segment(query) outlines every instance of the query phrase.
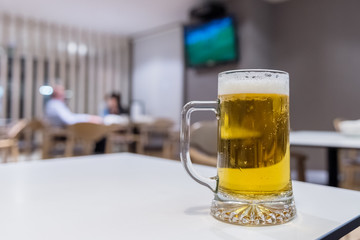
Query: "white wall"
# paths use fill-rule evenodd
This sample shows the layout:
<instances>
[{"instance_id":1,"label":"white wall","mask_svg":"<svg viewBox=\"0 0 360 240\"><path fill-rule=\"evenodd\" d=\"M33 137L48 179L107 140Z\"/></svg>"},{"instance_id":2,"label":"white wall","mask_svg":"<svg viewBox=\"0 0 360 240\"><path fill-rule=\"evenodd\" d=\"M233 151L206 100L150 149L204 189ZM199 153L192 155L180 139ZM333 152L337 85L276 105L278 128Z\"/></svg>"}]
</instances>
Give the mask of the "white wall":
<instances>
[{"instance_id":1,"label":"white wall","mask_svg":"<svg viewBox=\"0 0 360 240\"><path fill-rule=\"evenodd\" d=\"M132 100L141 101L144 105L146 114L157 117L166 117L171 118L178 126L180 117L180 113L183 102L183 69L182 26L175 26L170 29L140 37L133 39L133 54L132 71L133 75L132 90Z\"/></svg>"},{"instance_id":2,"label":"white wall","mask_svg":"<svg viewBox=\"0 0 360 240\"><path fill-rule=\"evenodd\" d=\"M273 62L274 66L290 72L290 82L292 126L294 129L333 130L333 118L340 117L350 119L360 119L359 105L360 99L360 76L359 72L360 62L360 33L359 29L360 17L358 13L360 6L360 1L354 0L316 0L303 0L301 1L291 1L276 5L273 10L274 26Z\"/></svg>"},{"instance_id":3,"label":"white wall","mask_svg":"<svg viewBox=\"0 0 360 240\"><path fill-rule=\"evenodd\" d=\"M273 30L272 59L272 67L290 72L290 105L291 127L295 130L334 130L333 119L339 117L349 119L360 119L359 105L360 101L360 76L359 72L360 62L360 34L359 30L360 16L357 12L360 8L360 1L354 0L316 0L302 0L300 1L290 1L274 5L272 11ZM326 163L325 149L313 149L305 148L299 150L308 155L307 168L326 168Z\"/></svg>"}]
</instances>

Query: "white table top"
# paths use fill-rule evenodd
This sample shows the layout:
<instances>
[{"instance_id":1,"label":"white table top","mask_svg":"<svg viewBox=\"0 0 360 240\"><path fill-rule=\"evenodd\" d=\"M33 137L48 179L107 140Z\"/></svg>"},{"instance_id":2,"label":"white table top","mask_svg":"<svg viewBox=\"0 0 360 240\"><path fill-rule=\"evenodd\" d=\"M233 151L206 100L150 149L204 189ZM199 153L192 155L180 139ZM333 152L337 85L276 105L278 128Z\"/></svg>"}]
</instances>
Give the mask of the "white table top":
<instances>
[{"instance_id":1,"label":"white table top","mask_svg":"<svg viewBox=\"0 0 360 240\"><path fill-rule=\"evenodd\" d=\"M116 154L9 164L0 165L0 239L52 240L139 239L257 239L265 240L270 239L314 239L358 215L360 211L360 192L298 182L293 183L298 215L292 222L283 225L266 227L244 227L223 223L210 216L209 209L213 195L209 190L193 181L187 174L179 162L124 153L126 154ZM214 175L216 170L210 167L196 166L199 171L208 175Z\"/></svg>"},{"instance_id":2,"label":"white table top","mask_svg":"<svg viewBox=\"0 0 360 240\"><path fill-rule=\"evenodd\" d=\"M360 136L349 136L333 131L294 131L290 133L290 144L293 146L319 147L324 147L345 148L349 148L360 149Z\"/></svg>"}]
</instances>

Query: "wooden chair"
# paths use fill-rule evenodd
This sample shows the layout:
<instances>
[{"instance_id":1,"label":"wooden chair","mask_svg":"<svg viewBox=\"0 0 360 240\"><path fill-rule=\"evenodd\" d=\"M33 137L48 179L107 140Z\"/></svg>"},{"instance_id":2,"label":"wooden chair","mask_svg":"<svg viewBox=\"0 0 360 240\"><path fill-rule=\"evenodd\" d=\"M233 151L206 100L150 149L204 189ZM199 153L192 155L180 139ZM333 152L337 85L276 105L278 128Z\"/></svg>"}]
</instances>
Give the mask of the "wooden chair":
<instances>
[{"instance_id":1,"label":"wooden chair","mask_svg":"<svg viewBox=\"0 0 360 240\"><path fill-rule=\"evenodd\" d=\"M308 157L304 154L299 152L293 151L291 149L290 154L290 159L294 159L295 161L295 171L296 169L297 176L296 180L301 181L306 181L305 169L305 165L307 158Z\"/></svg>"},{"instance_id":2,"label":"wooden chair","mask_svg":"<svg viewBox=\"0 0 360 240\"><path fill-rule=\"evenodd\" d=\"M291 147L290 150L290 161L293 160L295 161L295 170L297 175L296 180L306 182L306 176L305 172L306 172L305 164L307 159L307 155L297 151L294 151Z\"/></svg>"},{"instance_id":3,"label":"wooden chair","mask_svg":"<svg viewBox=\"0 0 360 240\"><path fill-rule=\"evenodd\" d=\"M138 153L143 154L156 155L160 153L161 156L166 158L169 157L169 153L170 144L169 142L171 130L174 124L172 120L165 118L157 118L154 122L150 123L146 123L137 125L139 132L140 138L139 147L137 150Z\"/></svg>"},{"instance_id":4,"label":"wooden chair","mask_svg":"<svg viewBox=\"0 0 360 240\"><path fill-rule=\"evenodd\" d=\"M93 153L94 147L97 142L104 138L106 139L105 153L110 153L111 150L109 146L109 134L113 131L117 130L116 126L109 126L101 124L87 123L77 123L67 127L68 135L66 142L65 157L74 156L74 149L77 143L80 143L82 146L82 155L89 155Z\"/></svg>"},{"instance_id":5,"label":"wooden chair","mask_svg":"<svg viewBox=\"0 0 360 240\"><path fill-rule=\"evenodd\" d=\"M46 124L45 125L43 132L42 154L42 159L49 159L55 157L64 157L65 155L65 148L66 142L68 135L68 130L64 128L56 127L52 127Z\"/></svg>"},{"instance_id":6,"label":"wooden chair","mask_svg":"<svg viewBox=\"0 0 360 240\"><path fill-rule=\"evenodd\" d=\"M190 156L193 162L194 163L217 167L217 121L201 121L201 122L197 122L192 125L190 131Z\"/></svg>"},{"instance_id":7,"label":"wooden chair","mask_svg":"<svg viewBox=\"0 0 360 240\"><path fill-rule=\"evenodd\" d=\"M164 145L164 149L163 153L164 157L169 159L180 160L180 132L175 130L172 130L171 132L170 130L169 137L165 140Z\"/></svg>"},{"instance_id":8,"label":"wooden chair","mask_svg":"<svg viewBox=\"0 0 360 240\"><path fill-rule=\"evenodd\" d=\"M0 139L0 149L2 157L1 159L2 159L4 163L8 162L8 157L9 153L11 153L11 157L15 163L18 159L18 154L17 141L15 141L12 139Z\"/></svg>"},{"instance_id":9,"label":"wooden chair","mask_svg":"<svg viewBox=\"0 0 360 240\"><path fill-rule=\"evenodd\" d=\"M340 184L341 187L351 189L359 189L360 185L360 183L356 183L356 175L360 173L360 155L358 150L352 149L340 149L339 153L338 151L340 161L339 162L339 168L343 175L343 178ZM340 126L339 126L342 121L346 120L341 118L336 118L333 122L334 127L336 131L340 132Z\"/></svg>"},{"instance_id":10,"label":"wooden chair","mask_svg":"<svg viewBox=\"0 0 360 240\"><path fill-rule=\"evenodd\" d=\"M8 131L5 137L6 138L0 139L0 150L3 150L4 155L3 159L4 163L8 161L8 153L11 152L12 160L16 162L18 161L19 149L18 143L20 135L23 132L27 125L28 121L24 119L22 119L15 123Z\"/></svg>"},{"instance_id":11,"label":"wooden chair","mask_svg":"<svg viewBox=\"0 0 360 240\"><path fill-rule=\"evenodd\" d=\"M134 134L133 132L134 126L131 124L113 124L109 126L110 130L109 136L108 137L108 141L106 146L108 151L110 152L114 152L113 150L113 146L115 145L120 147L125 148L125 151L130 151L129 147L135 144L135 152L141 152L143 148L141 144L140 138L139 134Z\"/></svg>"},{"instance_id":12,"label":"wooden chair","mask_svg":"<svg viewBox=\"0 0 360 240\"><path fill-rule=\"evenodd\" d=\"M31 153L35 150L41 147L44 141L43 137L44 133L45 125L42 120L34 119L30 121L29 120L24 130L24 141L25 139L24 146L24 150L27 156L30 157ZM38 141L40 137L42 138L40 142Z\"/></svg>"}]
</instances>

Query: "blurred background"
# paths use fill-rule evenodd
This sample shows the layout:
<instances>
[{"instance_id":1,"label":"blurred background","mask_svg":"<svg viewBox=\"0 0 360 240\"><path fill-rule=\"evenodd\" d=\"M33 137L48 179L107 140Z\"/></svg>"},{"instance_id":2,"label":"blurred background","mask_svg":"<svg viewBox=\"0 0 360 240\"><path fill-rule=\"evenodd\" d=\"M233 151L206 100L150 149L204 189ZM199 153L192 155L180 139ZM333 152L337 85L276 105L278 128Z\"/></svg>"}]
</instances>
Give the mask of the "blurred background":
<instances>
[{"instance_id":1,"label":"blurred background","mask_svg":"<svg viewBox=\"0 0 360 240\"><path fill-rule=\"evenodd\" d=\"M180 112L183 105L190 100L215 100L217 96L217 73L227 70L246 68L279 69L290 73L291 130L334 130L333 123L334 118L359 119L360 115L357 107L359 102L360 34L358 30L360 1L354 0L235 0L214 1L192 0L171 1L159 0L148 1L140 0L94 0L90 1L74 0L51 1L39 0L0 0L0 119L5 131L20 120L46 119L45 107L57 84L64 87L67 106L74 113L101 116L106 102L105 96L115 92L121 96L121 107L133 122L152 123L159 119L168 120L167 129L171 129L173 143L179 127ZM308 159L306 169L322 170L326 168L325 153L322 149L306 149ZM210 114L195 114L195 121L210 120L215 118ZM133 135L141 132L141 125L129 130ZM177 158L176 153L169 157ZM148 140L143 140L145 146Z\"/></svg>"}]
</instances>

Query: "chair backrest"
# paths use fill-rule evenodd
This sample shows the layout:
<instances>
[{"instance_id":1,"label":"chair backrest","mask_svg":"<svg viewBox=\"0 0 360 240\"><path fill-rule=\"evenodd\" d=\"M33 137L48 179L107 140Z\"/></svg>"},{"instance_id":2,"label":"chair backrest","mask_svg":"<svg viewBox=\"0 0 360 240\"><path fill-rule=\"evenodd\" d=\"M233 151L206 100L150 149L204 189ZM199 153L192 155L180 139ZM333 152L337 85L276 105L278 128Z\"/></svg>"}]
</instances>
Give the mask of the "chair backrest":
<instances>
[{"instance_id":1,"label":"chair backrest","mask_svg":"<svg viewBox=\"0 0 360 240\"><path fill-rule=\"evenodd\" d=\"M347 164L351 163L355 163L359 164L360 162L360 155L359 150L353 149L343 149L340 154ZM340 126L343 121L347 121L346 119L340 118L335 118L333 121L333 125L336 131L344 133L344 129L343 128L343 132ZM340 165L343 165L343 161L340 161ZM358 132L357 131L356 136L359 136ZM348 130L346 133L349 134Z\"/></svg>"},{"instance_id":2,"label":"chair backrest","mask_svg":"<svg viewBox=\"0 0 360 240\"><path fill-rule=\"evenodd\" d=\"M45 123L43 121L36 119L32 119L34 120L29 121L26 127L28 129L31 131L35 131L42 130L45 128Z\"/></svg>"},{"instance_id":3,"label":"chair backrest","mask_svg":"<svg viewBox=\"0 0 360 240\"><path fill-rule=\"evenodd\" d=\"M17 121L14 125L10 127L6 133L6 135L7 135L5 139L0 139L0 149L4 149L6 151L11 150L12 154L13 161L17 161L19 149L18 142L20 136L24 131L27 125L28 121L24 119L20 119L22 120ZM7 159L7 155L5 155L5 158L4 160L6 163Z\"/></svg>"},{"instance_id":4,"label":"chair backrest","mask_svg":"<svg viewBox=\"0 0 360 240\"><path fill-rule=\"evenodd\" d=\"M43 145L44 140L44 136L45 124L43 121L37 119L33 119L30 121L28 121L26 126L24 130L25 150L29 157L34 147L38 147L40 146L36 146L35 142L37 142L39 136L43 136L41 137L42 141L41 141ZM37 133L41 133L41 135L37 135Z\"/></svg>"},{"instance_id":5,"label":"chair backrest","mask_svg":"<svg viewBox=\"0 0 360 240\"><path fill-rule=\"evenodd\" d=\"M76 123L78 124L69 125L67 128L70 134L76 139L88 141L98 141L102 138L107 135L112 128L112 126L110 127L102 124L88 123Z\"/></svg>"},{"instance_id":6,"label":"chair backrest","mask_svg":"<svg viewBox=\"0 0 360 240\"><path fill-rule=\"evenodd\" d=\"M165 127L171 127L175 124L174 123L171 119L165 118L159 118L157 119L156 119L152 125L156 127L156 126Z\"/></svg>"},{"instance_id":7,"label":"chair backrest","mask_svg":"<svg viewBox=\"0 0 360 240\"><path fill-rule=\"evenodd\" d=\"M190 138L190 145L193 147L198 149L207 154L212 156L216 156L217 154L217 122L215 121L200 121L202 122L198 122L194 123L191 127Z\"/></svg>"},{"instance_id":8,"label":"chair backrest","mask_svg":"<svg viewBox=\"0 0 360 240\"><path fill-rule=\"evenodd\" d=\"M9 129L7 134L9 138L14 139L18 139L20 135L24 130L27 126L28 122L28 120L24 119L22 119L18 121Z\"/></svg>"},{"instance_id":9,"label":"chair backrest","mask_svg":"<svg viewBox=\"0 0 360 240\"><path fill-rule=\"evenodd\" d=\"M142 148L151 146L152 145L161 145L163 146L168 139L172 128L174 124L174 123L171 119L165 118L157 118L156 120L150 123L146 123L138 124L137 127L139 131L140 135L140 144ZM153 141L154 139L155 137L158 141ZM139 151L143 153L143 150ZM158 147L160 146L155 146Z\"/></svg>"},{"instance_id":10,"label":"chair backrest","mask_svg":"<svg viewBox=\"0 0 360 240\"><path fill-rule=\"evenodd\" d=\"M111 125L107 125L108 131L111 132L119 131L128 133L132 131L133 125L131 124L109 124Z\"/></svg>"},{"instance_id":11,"label":"chair backrest","mask_svg":"<svg viewBox=\"0 0 360 240\"><path fill-rule=\"evenodd\" d=\"M174 122L170 119L164 118L157 118L154 122L141 124L140 126L140 130L143 131L153 132L162 133L168 133L170 129L174 126Z\"/></svg>"},{"instance_id":12,"label":"chair backrest","mask_svg":"<svg viewBox=\"0 0 360 240\"><path fill-rule=\"evenodd\" d=\"M67 128L69 135L66 144L66 156L72 156L74 147L75 146L75 142L79 142L83 144L84 151L83 151L85 155L91 154L95 143L108 135L110 132L115 130L115 126L107 126L102 124L88 123L78 123L68 126Z\"/></svg>"}]
</instances>

